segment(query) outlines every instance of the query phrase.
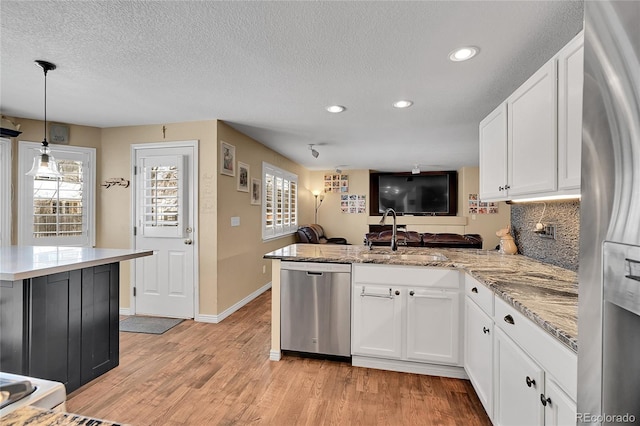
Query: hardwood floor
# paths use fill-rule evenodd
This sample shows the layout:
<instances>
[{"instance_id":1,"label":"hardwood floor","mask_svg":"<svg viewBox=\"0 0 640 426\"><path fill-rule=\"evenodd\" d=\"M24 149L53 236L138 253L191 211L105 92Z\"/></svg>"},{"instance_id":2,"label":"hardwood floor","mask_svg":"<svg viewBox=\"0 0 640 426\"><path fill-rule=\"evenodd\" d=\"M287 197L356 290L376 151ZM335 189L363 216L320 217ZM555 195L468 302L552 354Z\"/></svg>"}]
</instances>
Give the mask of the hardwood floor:
<instances>
[{"instance_id":1,"label":"hardwood floor","mask_svg":"<svg viewBox=\"0 0 640 426\"><path fill-rule=\"evenodd\" d=\"M162 335L120 332L120 366L67 396L67 411L133 425L242 425L246 424L287 425L491 425L469 381L353 367L343 362L286 356L279 362L269 361L271 291L268 291L219 324L213 324L185 321Z\"/></svg>"}]
</instances>

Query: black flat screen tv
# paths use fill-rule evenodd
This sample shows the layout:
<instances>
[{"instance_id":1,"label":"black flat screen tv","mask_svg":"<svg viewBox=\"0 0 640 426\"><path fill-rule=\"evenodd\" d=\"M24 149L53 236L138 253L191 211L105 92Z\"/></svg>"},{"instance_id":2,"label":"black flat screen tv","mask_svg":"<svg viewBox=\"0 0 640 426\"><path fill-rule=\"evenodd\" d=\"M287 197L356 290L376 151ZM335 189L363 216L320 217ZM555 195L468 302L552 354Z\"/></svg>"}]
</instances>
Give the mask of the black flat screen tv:
<instances>
[{"instance_id":1,"label":"black flat screen tv","mask_svg":"<svg viewBox=\"0 0 640 426\"><path fill-rule=\"evenodd\" d=\"M370 192L371 196L370 209L370 215L382 215L387 208L393 208L397 214L408 215L428 215L455 216L457 212L457 171L445 171L443 172L424 172L419 174L403 173L371 173L370 178Z\"/></svg>"}]
</instances>

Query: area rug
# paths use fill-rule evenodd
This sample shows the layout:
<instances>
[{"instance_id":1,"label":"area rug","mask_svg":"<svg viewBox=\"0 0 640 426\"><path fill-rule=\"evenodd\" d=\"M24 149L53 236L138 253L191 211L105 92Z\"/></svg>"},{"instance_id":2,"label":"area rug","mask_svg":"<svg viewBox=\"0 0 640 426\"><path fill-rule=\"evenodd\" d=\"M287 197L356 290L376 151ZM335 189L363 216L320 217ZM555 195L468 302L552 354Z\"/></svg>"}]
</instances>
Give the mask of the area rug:
<instances>
[{"instance_id":1,"label":"area rug","mask_svg":"<svg viewBox=\"0 0 640 426\"><path fill-rule=\"evenodd\" d=\"M119 326L120 331L127 332L153 334L162 334L183 321L183 319L179 319L156 317L135 316L131 316L120 321Z\"/></svg>"}]
</instances>

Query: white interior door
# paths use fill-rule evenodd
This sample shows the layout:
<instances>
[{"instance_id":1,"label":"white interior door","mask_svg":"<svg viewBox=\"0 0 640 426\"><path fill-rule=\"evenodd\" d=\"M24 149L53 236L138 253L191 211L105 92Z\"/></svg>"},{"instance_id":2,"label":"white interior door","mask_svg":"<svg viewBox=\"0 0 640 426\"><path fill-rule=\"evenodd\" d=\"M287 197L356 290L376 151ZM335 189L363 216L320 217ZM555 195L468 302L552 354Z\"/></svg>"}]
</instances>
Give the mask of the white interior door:
<instances>
[{"instance_id":1,"label":"white interior door","mask_svg":"<svg viewBox=\"0 0 640 426\"><path fill-rule=\"evenodd\" d=\"M195 270L195 210L194 206L196 177L194 164L195 146L172 146L168 143L161 147L135 149L135 249L153 249L154 255L136 259L134 297L135 313L139 315L147 315L182 318L194 318Z\"/></svg>"}]
</instances>

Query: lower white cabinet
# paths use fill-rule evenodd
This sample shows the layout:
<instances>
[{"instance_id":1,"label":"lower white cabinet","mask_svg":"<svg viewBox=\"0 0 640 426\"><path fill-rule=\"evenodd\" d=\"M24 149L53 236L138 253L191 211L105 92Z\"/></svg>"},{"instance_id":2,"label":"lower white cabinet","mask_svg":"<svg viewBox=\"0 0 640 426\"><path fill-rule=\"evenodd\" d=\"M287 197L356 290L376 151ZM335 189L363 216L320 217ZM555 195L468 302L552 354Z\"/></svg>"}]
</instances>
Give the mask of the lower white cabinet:
<instances>
[{"instance_id":1,"label":"lower white cabinet","mask_svg":"<svg viewBox=\"0 0 640 426\"><path fill-rule=\"evenodd\" d=\"M545 381L545 392L541 396L541 401L544 405L544 413L545 425L559 426L570 425L576 425L576 417L577 409L576 404L560 387L552 378L546 376Z\"/></svg>"},{"instance_id":2,"label":"lower white cabinet","mask_svg":"<svg viewBox=\"0 0 640 426\"><path fill-rule=\"evenodd\" d=\"M494 368L495 400L493 420L494 424L507 426L518 425L523 426L544 424L544 408L540 401L539 395L543 392L544 384L544 371L505 334L500 329L496 327L494 338Z\"/></svg>"},{"instance_id":3,"label":"lower white cabinet","mask_svg":"<svg viewBox=\"0 0 640 426\"><path fill-rule=\"evenodd\" d=\"M444 290L435 290L419 288L409 288L405 296L406 300L407 330L407 343L406 358L410 360L434 362L438 363L459 364L459 346L458 342L460 325L459 292Z\"/></svg>"},{"instance_id":4,"label":"lower white cabinet","mask_svg":"<svg viewBox=\"0 0 640 426\"><path fill-rule=\"evenodd\" d=\"M352 353L395 359L401 359L401 344L402 322L401 316L402 302L400 289L390 286L371 284L354 285L352 299L353 303L352 312Z\"/></svg>"},{"instance_id":5,"label":"lower white cabinet","mask_svg":"<svg viewBox=\"0 0 640 426\"><path fill-rule=\"evenodd\" d=\"M353 268L352 326L352 354L356 357L364 357L398 361L413 365L426 365L455 366L461 374L461 312L460 275L458 271L443 269L386 265L355 264ZM397 363L394 368L404 371L421 372L425 370L402 370ZM444 376L452 373L441 370Z\"/></svg>"},{"instance_id":6,"label":"lower white cabinet","mask_svg":"<svg viewBox=\"0 0 640 426\"><path fill-rule=\"evenodd\" d=\"M475 390L489 417L491 418L493 414L493 330L494 326L493 319L480 308L471 298L467 298L465 302L465 318L464 337L465 345L464 368Z\"/></svg>"}]
</instances>

